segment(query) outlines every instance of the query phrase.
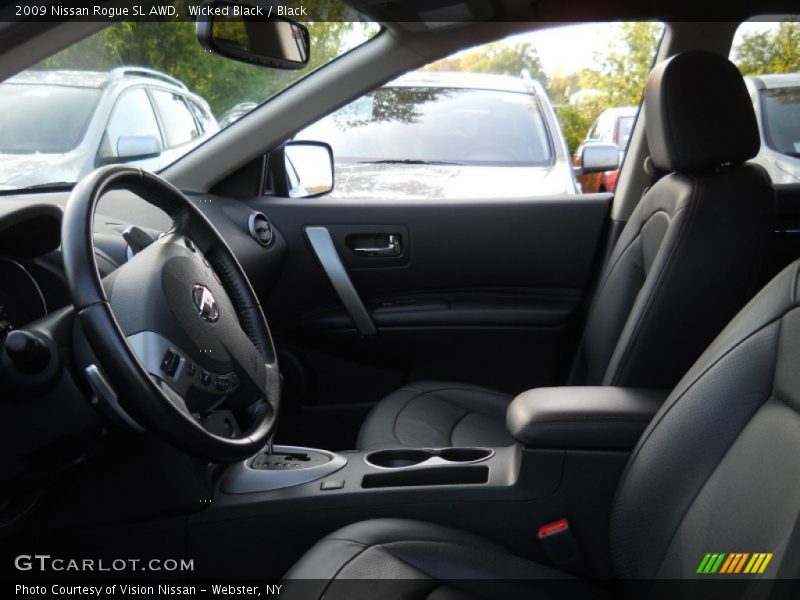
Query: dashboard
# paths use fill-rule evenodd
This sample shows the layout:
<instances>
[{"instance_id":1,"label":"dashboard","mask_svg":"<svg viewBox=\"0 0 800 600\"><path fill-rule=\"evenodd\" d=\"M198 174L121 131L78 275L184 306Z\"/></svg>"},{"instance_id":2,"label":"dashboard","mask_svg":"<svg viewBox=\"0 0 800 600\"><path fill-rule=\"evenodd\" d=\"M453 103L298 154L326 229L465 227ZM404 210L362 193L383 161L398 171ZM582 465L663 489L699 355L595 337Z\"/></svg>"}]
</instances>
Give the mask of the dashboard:
<instances>
[{"instance_id":1,"label":"dashboard","mask_svg":"<svg viewBox=\"0 0 800 600\"><path fill-rule=\"evenodd\" d=\"M0 196L0 350L9 331L29 324L56 310L71 304L60 253L62 213L70 192L54 192ZM273 228L266 217L240 201L215 196L212 200L206 197L190 196L223 235L250 278L259 295L267 294L279 271L285 249L285 243L279 232ZM129 259L128 246L122 233L134 224L154 238L172 225L171 219L163 212L130 192L111 192L102 199L95 218L95 254L100 274L105 277ZM265 243L265 226L269 236Z\"/></svg>"},{"instance_id":2,"label":"dashboard","mask_svg":"<svg viewBox=\"0 0 800 600\"><path fill-rule=\"evenodd\" d=\"M28 324L47 315L47 306L43 292L37 281L30 271L17 261L5 258L0 258L0 280L2 284L0 288L0 345L3 344L8 333L15 329Z\"/></svg>"},{"instance_id":3,"label":"dashboard","mask_svg":"<svg viewBox=\"0 0 800 600\"><path fill-rule=\"evenodd\" d=\"M0 424L0 491L11 481L19 482L19 466L30 463L32 456L47 455L48 465L45 471L57 471L82 460L103 434L108 416L91 403L91 391L83 370L91 356L81 329L76 322L61 252L63 209L69 197L69 191L11 195L0 195L0 405L6 416ZM189 196L223 236L250 279L257 294L265 298L274 288L285 258L287 242L265 216L242 201L218 196ZM102 199L94 218L94 252L100 276L108 276L125 263L130 255L124 232L134 224L154 239L172 226L172 220L163 212L130 192L111 191ZM44 372L29 375L10 368L5 346L9 332L21 328L46 341L54 355ZM68 452L64 448L65 440L71 440Z\"/></svg>"}]
</instances>

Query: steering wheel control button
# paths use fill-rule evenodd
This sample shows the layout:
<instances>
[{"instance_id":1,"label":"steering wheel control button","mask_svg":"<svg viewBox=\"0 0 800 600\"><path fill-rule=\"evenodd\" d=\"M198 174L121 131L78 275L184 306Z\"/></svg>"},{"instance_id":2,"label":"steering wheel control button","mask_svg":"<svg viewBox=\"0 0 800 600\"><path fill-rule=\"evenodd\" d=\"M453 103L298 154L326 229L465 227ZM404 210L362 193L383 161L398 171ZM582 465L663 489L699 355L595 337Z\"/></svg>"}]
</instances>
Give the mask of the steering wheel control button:
<instances>
[{"instance_id":1,"label":"steering wheel control button","mask_svg":"<svg viewBox=\"0 0 800 600\"><path fill-rule=\"evenodd\" d=\"M230 383L230 387L234 388L238 387L239 383L239 382L238 378L236 374L232 374L228 376Z\"/></svg>"},{"instance_id":2,"label":"steering wheel control button","mask_svg":"<svg viewBox=\"0 0 800 600\"><path fill-rule=\"evenodd\" d=\"M161 367L162 372L174 378L180 364L181 357L169 349L165 354L162 360Z\"/></svg>"},{"instance_id":3,"label":"steering wheel control button","mask_svg":"<svg viewBox=\"0 0 800 600\"><path fill-rule=\"evenodd\" d=\"M329 490L343 489L345 484L345 480L326 480L322 482L321 481L320 490L324 491Z\"/></svg>"},{"instance_id":4,"label":"steering wheel control button","mask_svg":"<svg viewBox=\"0 0 800 600\"><path fill-rule=\"evenodd\" d=\"M200 380L203 385L207 386L211 384L212 379L211 375L207 372L203 371L200 376Z\"/></svg>"},{"instance_id":5,"label":"steering wheel control button","mask_svg":"<svg viewBox=\"0 0 800 600\"><path fill-rule=\"evenodd\" d=\"M230 381L228 377L221 376L223 377L217 377L215 383L215 387L217 390L222 392L230 390Z\"/></svg>"}]
</instances>

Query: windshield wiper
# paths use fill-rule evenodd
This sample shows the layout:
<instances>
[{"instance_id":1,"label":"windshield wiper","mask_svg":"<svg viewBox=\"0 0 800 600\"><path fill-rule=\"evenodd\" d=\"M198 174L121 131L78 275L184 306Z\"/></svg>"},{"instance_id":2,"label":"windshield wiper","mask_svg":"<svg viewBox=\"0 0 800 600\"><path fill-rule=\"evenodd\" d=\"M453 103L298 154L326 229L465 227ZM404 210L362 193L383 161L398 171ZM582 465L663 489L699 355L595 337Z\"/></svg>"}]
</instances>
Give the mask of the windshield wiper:
<instances>
[{"instance_id":1,"label":"windshield wiper","mask_svg":"<svg viewBox=\"0 0 800 600\"><path fill-rule=\"evenodd\" d=\"M30 185L20 188L4 187L0 185L0 194L15 194L27 192L32 192L38 190L60 190L66 188L70 188L75 185L75 181L54 181L50 183L38 183L35 185Z\"/></svg>"},{"instance_id":2,"label":"windshield wiper","mask_svg":"<svg viewBox=\"0 0 800 600\"><path fill-rule=\"evenodd\" d=\"M420 165L450 165L461 166L463 163L431 160L409 159L385 159L381 160L361 161L359 164L397 164Z\"/></svg>"}]
</instances>

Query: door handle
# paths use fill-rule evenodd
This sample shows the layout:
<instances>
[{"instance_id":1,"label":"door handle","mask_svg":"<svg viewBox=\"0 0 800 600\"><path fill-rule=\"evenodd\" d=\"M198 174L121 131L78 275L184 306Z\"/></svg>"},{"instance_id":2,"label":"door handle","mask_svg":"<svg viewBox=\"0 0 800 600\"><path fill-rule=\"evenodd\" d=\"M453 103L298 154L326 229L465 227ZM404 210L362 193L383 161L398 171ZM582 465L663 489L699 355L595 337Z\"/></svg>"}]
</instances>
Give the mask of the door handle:
<instances>
[{"instance_id":1,"label":"door handle","mask_svg":"<svg viewBox=\"0 0 800 600\"><path fill-rule=\"evenodd\" d=\"M400 235L396 234L391 234L382 236L358 236L365 241L367 240L363 238L373 238L369 241L384 239L387 245L371 245L361 246L358 241L352 249L355 254L362 256L395 257L402 253L402 247Z\"/></svg>"}]
</instances>

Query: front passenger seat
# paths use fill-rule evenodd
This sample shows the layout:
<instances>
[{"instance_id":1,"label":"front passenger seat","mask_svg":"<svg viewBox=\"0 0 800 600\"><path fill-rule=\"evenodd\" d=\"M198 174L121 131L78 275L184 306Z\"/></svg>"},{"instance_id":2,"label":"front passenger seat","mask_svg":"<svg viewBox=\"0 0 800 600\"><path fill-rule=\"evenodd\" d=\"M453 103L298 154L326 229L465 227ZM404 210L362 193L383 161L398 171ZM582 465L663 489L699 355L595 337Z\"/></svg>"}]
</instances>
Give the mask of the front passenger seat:
<instances>
[{"instance_id":1,"label":"front passenger seat","mask_svg":"<svg viewBox=\"0 0 800 600\"><path fill-rule=\"evenodd\" d=\"M619 481L610 520L610 553L615 572L607 574L627 581L625 598L763 598L771 586L756 587L756 579L796 579L800 574L800 389L800 264L799 260L785 269L732 321L681 380L640 438ZM472 599L477 598L604 598L608 591L589 582L570 581L567 574L517 555L489 539L436 524L400 519L378 519L353 524L329 535L305 554L287 575L286 597L339 599L359 597ZM721 593L709 594L709 587L692 587L715 579L716 568L700 571L712 551L722 567L735 556L739 566L731 578L716 581ZM796 598L796 587L792 595L769 594L769 598ZM390 583L353 581L391 579ZM534 523L520 523L519 527L533 527Z\"/></svg>"},{"instance_id":2,"label":"front passenger seat","mask_svg":"<svg viewBox=\"0 0 800 600\"><path fill-rule=\"evenodd\" d=\"M644 94L647 138L654 167L665 174L641 199L617 241L598 284L568 384L670 388L757 289L774 206L774 191L763 168L744 162L758 154L760 142L757 124L745 83L734 65L720 55L698 51L680 54L658 65L651 73ZM514 443L504 424L510 395L466 384L425 382L408 385L387 396L372 409L361 429L357 446L361 450L391 447L502 446Z\"/></svg>"}]
</instances>

